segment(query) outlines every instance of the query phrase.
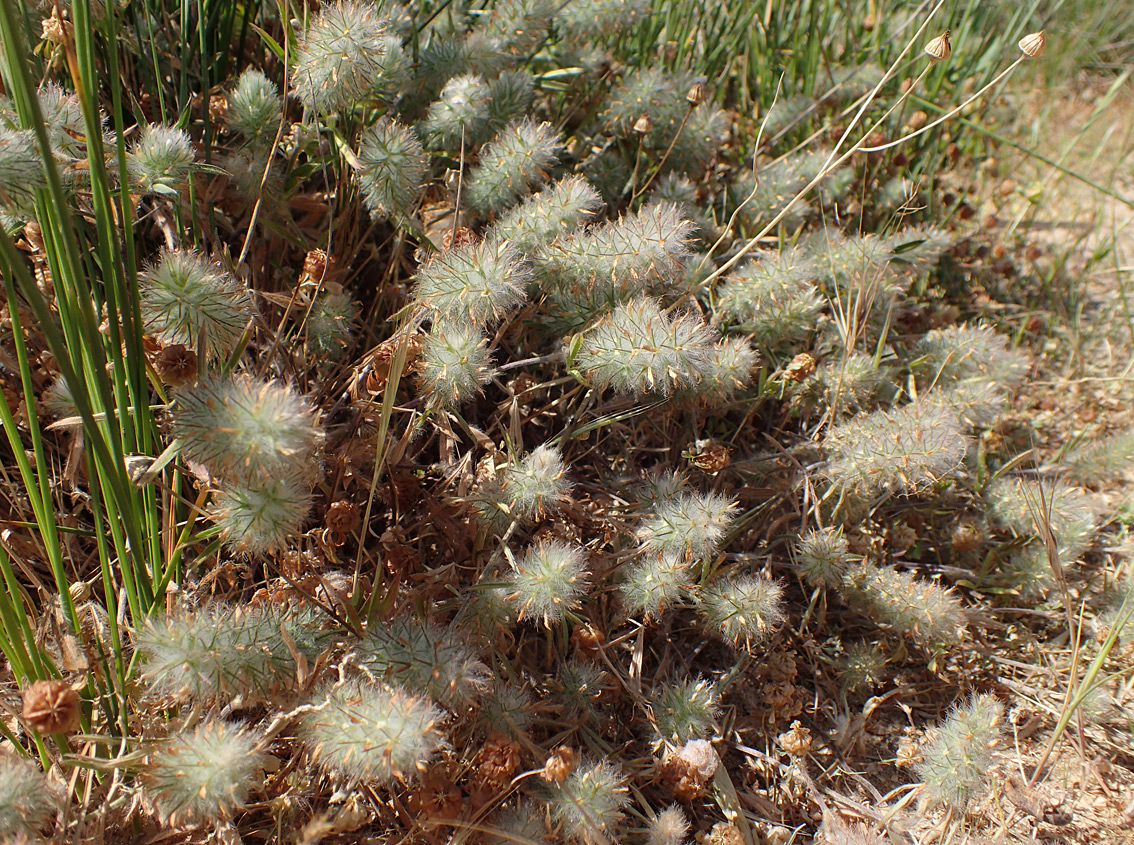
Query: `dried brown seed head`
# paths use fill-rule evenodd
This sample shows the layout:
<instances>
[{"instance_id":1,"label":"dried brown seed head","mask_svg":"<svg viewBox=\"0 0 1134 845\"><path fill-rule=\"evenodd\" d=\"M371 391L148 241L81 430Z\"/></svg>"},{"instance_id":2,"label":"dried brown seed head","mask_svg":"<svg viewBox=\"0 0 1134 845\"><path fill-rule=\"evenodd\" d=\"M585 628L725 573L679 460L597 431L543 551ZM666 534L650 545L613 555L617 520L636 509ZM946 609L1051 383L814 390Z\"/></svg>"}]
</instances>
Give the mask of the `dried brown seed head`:
<instances>
[{"instance_id":1,"label":"dried brown seed head","mask_svg":"<svg viewBox=\"0 0 1134 845\"><path fill-rule=\"evenodd\" d=\"M78 695L66 682L59 680L41 680L35 682L24 690L22 714L27 723L40 734L56 734L73 732L79 728L80 720L80 700Z\"/></svg>"},{"instance_id":2,"label":"dried brown seed head","mask_svg":"<svg viewBox=\"0 0 1134 845\"><path fill-rule=\"evenodd\" d=\"M784 379L798 383L804 381L816 371L817 363L814 358L808 353L798 353L792 360L786 368L784 372Z\"/></svg>"},{"instance_id":3,"label":"dried brown seed head","mask_svg":"<svg viewBox=\"0 0 1134 845\"><path fill-rule=\"evenodd\" d=\"M163 348L154 361L154 368L163 382L172 387L176 387L191 383L197 378L198 370L198 360L195 353L183 345L175 344Z\"/></svg>"},{"instance_id":4,"label":"dried brown seed head","mask_svg":"<svg viewBox=\"0 0 1134 845\"><path fill-rule=\"evenodd\" d=\"M558 784L563 782L570 776L577 766L579 761L579 754L574 748L567 746L561 746L552 752L540 773L540 777L547 782Z\"/></svg>"},{"instance_id":5,"label":"dried brown seed head","mask_svg":"<svg viewBox=\"0 0 1134 845\"><path fill-rule=\"evenodd\" d=\"M633 127L634 132L640 135L646 135L652 130L653 126L652 122L648 115L641 115L635 123Z\"/></svg>"},{"instance_id":6,"label":"dried brown seed head","mask_svg":"<svg viewBox=\"0 0 1134 845\"><path fill-rule=\"evenodd\" d=\"M701 81L697 81L691 87L688 92L686 97L687 101L692 108L699 105L707 99L708 92L705 83Z\"/></svg>"}]
</instances>

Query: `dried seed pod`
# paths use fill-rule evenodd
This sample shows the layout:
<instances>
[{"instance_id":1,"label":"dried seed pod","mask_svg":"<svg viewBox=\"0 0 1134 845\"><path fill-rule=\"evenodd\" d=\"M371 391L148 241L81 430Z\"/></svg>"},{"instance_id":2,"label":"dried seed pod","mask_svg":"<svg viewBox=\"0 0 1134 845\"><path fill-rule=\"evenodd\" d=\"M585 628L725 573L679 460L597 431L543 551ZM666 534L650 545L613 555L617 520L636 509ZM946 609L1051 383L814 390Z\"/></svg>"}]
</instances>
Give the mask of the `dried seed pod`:
<instances>
[{"instance_id":1,"label":"dried seed pod","mask_svg":"<svg viewBox=\"0 0 1134 845\"><path fill-rule=\"evenodd\" d=\"M154 361L154 368L163 382L172 387L178 387L191 383L196 379L198 372L198 359L194 351L181 344L174 344L163 348Z\"/></svg>"},{"instance_id":2,"label":"dried seed pod","mask_svg":"<svg viewBox=\"0 0 1134 845\"><path fill-rule=\"evenodd\" d=\"M59 680L39 680L24 690L22 715L29 725L42 735L52 734L69 733L78 729L80 722L80 700L78 695L66 682Z\"/></svg>"},{"instance_id":3,"label":"dried seed pod","mask_svg":"<svg viewBox=\"0 0 1134 845\"><path fill-rule=\"evenodd\" d=\"M925 53L930 57L933 62L943 61L949 58L951 54L951 44L949 39L950 31L946 30L943 34L931 40L924 48Z\"/></svg>"},{"instance_id":4,"label":"dried seed pod","mask_svg":"<svg viewBox=\"0 0 1134 845\"><path fill-rule=\"evenodd\" d=\"M691 86L685 98L691 107L699 105L707 99L708 92L705 83L701 81L697 81Z\"/></svg>"},{"instance_id":5,"label":"dried seed pod","mask_svg":"<svg viewBox=\"0 0 1134 845\"><path fill-rule=\"evenodd\" d=\"M643 115L638 118L633 127L634 132L643 136L647 134L652 130L653 126L652 122L648 115Z\"/></svg>"},{"instance_id":6,"label":"dried seed pod","mask_svg":"<svg viewBox=\"0 0 1134 845\"><path fill-rule=\"evenodd\" d=\"M784 379L798 383L804 381L816 371L817 363L814 358L808 353L800 353L796 355L785 369L784 374Z\"/></svg>"},{"instance_id":7,"label":"dried seed pod","mask_svg":"<svg viewBox=\"0 0 1134 845\"><path fill-rule=\"evenodd\" d=\"M548 757L543 768L540 773L540 777L548 783L561 784L570 776L578 766L579 758L578 752L574 748L567 746L560 746Z\"/></svg>"},{"instance_id":8,"label":"dried seed pod","mask_svg":"<svg viewBox=\"0 0 1134 845\"><path fill-rule=\"evenodd\" d=\"M1031 58L1038 58L1042 56L1045 48L1045 29L1025 35L1018 43L1019 48L1026 57Z\"/></svg>"}]
</instances>

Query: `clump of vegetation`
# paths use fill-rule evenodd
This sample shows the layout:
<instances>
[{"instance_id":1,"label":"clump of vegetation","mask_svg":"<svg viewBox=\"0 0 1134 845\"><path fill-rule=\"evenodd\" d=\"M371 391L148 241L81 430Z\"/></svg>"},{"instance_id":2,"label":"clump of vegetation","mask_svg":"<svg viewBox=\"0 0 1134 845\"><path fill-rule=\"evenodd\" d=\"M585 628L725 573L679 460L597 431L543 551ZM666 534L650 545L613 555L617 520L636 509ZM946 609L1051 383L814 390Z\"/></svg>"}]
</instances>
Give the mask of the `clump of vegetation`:
<instances>
[{"instance_id":1,"label":"clump of vegetation","mask_svg":"<svg viewBox=\"0 0 1134 845\"><path fill-rule=\"evenodd\" d=\"M105 837L321 840L332 836L404 841L730 843L855 830L836 817L846 807L929 841L960 822L984 833L978 802L996 758L1004 705L987 694L971 697L922 744L909 789L874 789L909 774L863 739L923 728L967 689L1025 690L1025 655L1074 643L1075 701L1101 727L1116 706L1094 678L1121 645L1127 591L1113 576L1117 531L1101 487L1118 489L1130 464L1128 431L1058 445L1019 423L1030 372L1052 374L1062 328L1040 337L1035 302L1000 285L1007 273L1061 284L1065 271L990 242L999 224L977 221L959 171L984 149L957 116L1043 48L1032 34L1016 60L1003 60L1003 29L1025 24L983 4L950 53L937 9L860 20L819 4L710 12L635 0L492 0L484 5L333 0L284 16L273 5L221 3L207 13L76 2L64 8L0 7L5 97L0 103L0 427L3 431L0 645L19 715L5 722L0 772L0 837L77 841ZM927 818L908 815L915 788Z\"/></svg>"}]
</instances>

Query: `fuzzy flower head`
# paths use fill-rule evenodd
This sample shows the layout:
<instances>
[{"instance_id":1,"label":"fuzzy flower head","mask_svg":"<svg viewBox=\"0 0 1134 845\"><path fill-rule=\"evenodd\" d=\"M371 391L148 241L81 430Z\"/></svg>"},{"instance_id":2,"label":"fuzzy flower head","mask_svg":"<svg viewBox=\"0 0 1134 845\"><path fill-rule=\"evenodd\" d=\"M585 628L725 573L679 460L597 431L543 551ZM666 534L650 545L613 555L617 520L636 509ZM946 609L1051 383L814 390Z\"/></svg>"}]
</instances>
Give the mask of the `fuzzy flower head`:
<instances>
[{"instance_id":1,"label":"fuzzy flower head","mask_svg":"<svg viewBox=\"0 0 1134 845\"><path fill-rule=\"evenodd\" d=\"M168 345L180 344L195 350L204 349L208 359L225 358L231 355L252 316L251 298L246 287L230 274L195 251L166 249L160 255L157 262L142 273L140 281L142 315L146 331Z\"/></svg>"},{"instance_id":2,"label":"fuzzy flower head","mask_svg":"<svg viewBox=\"0 0 1134 845\"><path fill-rule=\"evenodd\" d=\"M490 231L491 239L511 241L521 252L527 252L552 241L557 237L577 229L601 207L601 199L595 189L580 176L570 176L533 195L498 219Z\"/></svg>"},{"instance_id":3,"label":"fuzzy flower head","mask_svg":"<svg viewBox=\"0 0 1134 845\"><path fill-rule=\"evenodd\" d=\"M669 607L680 602L693 587L693 573L688 561L680 556L662 553L645 555L630 567L620 587L624 607L630 615L641 615L647 619L656 619Z\"/></svg>"},{"instance_id":4,"label":"fuzzy flower head","mask_svg":"<svg viewBox=\"0 0 1134 845\"><path fill-rule=\"evenodd\" d=\"M357 177L363 198L371 214L380 217L389 217L397 220L410 214L424 183L428 166L428 159L418 139L410 128L384 115L363 132L359 140L358 159L360 167Z\"/></svg>"},{"instance_id":5,"label":"fuzzy flower head","mask_svg":"<svg viewBox=\"0 0 1134 845\"><path fill-rule=\"evenodd\" d=\"M445 742L439 729L443 718L443 713L426 699L413 696L399 688L356 681L331 688L313 702L315 706L300 717L298 736L325 769L348 780L380 783L411 778L424 768Z\"/></svg>"},{"instance_id":6,"label":"fuzzy flower head","mask_svg":"<svg viewBox=\"0 0 1134 845\"><path fill-rule=\"evenodd\" d=\"M848 544L841 529L814 529L799 537L794 550L795 561L802 576L812 585L836 588L841 585L849 560Z\"/></svg>"},{"instance_id":7,"label":"fuzzy flower head","mask_svg":"<svg viewBox=\"0 0 1134 845\"><path fill-rule=\"evenodd\" d=\"M61 804L60 796L37 766L6 750L0 757L0 838L7 842L38 841L40 835L54 820Z\"/></svg>"},{"instance_id":8,"label":"fuzzy flower head","mask_svg":"<svg viewBox=\"0 0 1134 845\"><path fill-rule=\"evenodd\" d=\"M724 639L737 647L743 646L749 648L767 638L773 627L783 622L786 616L782 606L783 585L763 577L751 575L721 578L701 590L698 601L700 612L708 627L719 632Z\"/></svg>"},{"instance_id":9,"label":"fuzzy flower head","mask_svg":"<svg viewBox=\"0 0 1134 845\"><path fill-rule=\"evenodd\" d=\"M551 292L550 301L554 322L566 332L576 330L619 305L649 292L664 294L671 292L686 276L685 259L689 251L689 239L695 226L673 203L649 202L635 212L550 243L534 258L540 283Z\"/></svg>"},{"instance_id":10,"label":"fuzzy flower head","mask_svg":"<svg viewBox=\"0 0 1134 845\"><path fill-rule=\"evenodd\" d=\"M508 502L509 510L515 518L529 519L558 508L569 498L571 485L567 477L567 470L560 451L557 447L545 444L535 449L517 463L509 467L505 474L504 489Z\"/></svg>"},{"instance_id":11,"label":"fuzzy flower head","mask_svg":"<svg viewBox=\"0 0 1134 845\"><path fill-rule=\"evenodd\" d=\"M562 827L564 834L573 841L587 845L605 845L613 841L613 830L622 818L622 808L628 803L627 790L620 772L612 764L602 762L592 764L582 763L564 780L554 786L548 800L553 820Z\"/></svg>"},{"instance_id":12,"label":"fuzzy flower head","mask_svg":"<svg viewBox=\"0 0 1134 845\"><path fill-rule=\"evenodd\" d=\"M715 555L735 517L736 502L728 495L708 493L684 493L658 503L654 514L644 521L637 534L644 552L669 555L688 560L707 560Z\"/></svg>"},{"instance_id":13,"label":"fuzzy flower head","mask_svg":"<svg viewBox=\"0 0 1134 845\"><path fill-rule=\"evenodd\" d=\"M135 645L143 666L143 674L154 693L202 702L241 695L247 700L255 700L268 695L280 686L295 679L296 664L282 631L286 630L292 645L307 655L305 643L314 642L312 620L274 610L243 611L215 607L192 614L152 620L137 633ZM314 643L308 656L314 657L324 646Z\"/></svg>"},{"instance_id":14,"label":"fuzzy flower head","mask_svg":"<svg viewBox=\"0 0 1134 845\"><path fill-rule=\"evenodd\" d=\"M580 347L573 363L599 388L610 387L618 393L639 396L651 393L668 395L678 388L695 385L712 366L714 350L711 330L697 317L687 314L671 318L663 313L657 300L644 297L621 306L582 336Z\"/></svg>"},{"instance_id":15,"label":"fuzzy flower head","mask_svg":"<svg viewBox=\"0 0 1134 845\"><path fill-rule=\"evenodd\" d=\"M191 824L215 823L228 818L243 805L258 780L266 756L257 749L258 739L250 732L221 720L204 722L193 732L178 735L163 742L150 755L142 774L143 788L163 820L176 827Z\"/></svg>"},{"instance_id":16,"label":"fuzzy flower head","mask_svg":"<svg viewBox=\"0 0 1134 845\"><path fill-rule=\"evenodd\" d=\"M38 91L38 98L53 151L59 156L71 160L86 156L85 137L86 133L84 115L77 95L67 92L58 83L51 82Z\"/></svg>"},{"instance_id":17,"label":"fuzzy flower head","mask_svg":"<svg viewBox=\"0 0 1134 845\"><path fill-rule=\"evenodd\" d=\"M212 505L212 518L221 531L225 544L234 551L258 554L277 550L285 547L288 541L299 533L312 504L311 493L302 481L285 477L265 479L248 484L225 484L214 497Z\"/></svg>"},{"instance_id":18,"label":"fuzzy flower head","mask_svg":"<svg viewBox=\"0 0 1134 845\"><path fill-rule=\"evenodd\" d=\"M927 389L930 385L945 387L969 380L976 379L1009 387L1018 382L1027 372L1029 364L1025 354L1009 347L1009 339L987 326L952 326L947 328L931 330L918 341L917 351L920 355L918 370L922 377L921 381Z\"/></svg>"},{"instance_id":19,"label":"fuzzy flower head","mask_svg":"<svg viewBox=\"0 0 1134 845\"><path fill-rule=\"evenodd\" d=\"M447 707L458 709L481 697L489 688L491 677L485 665L461 639L455 631L430 625L410 616L400 616L385 624L372 627L357 648L359 664L372 674L411 692L425 695Z\"/></svg>"},{"instance_id":20,"label":"fuzzy flower head","mask_svg":"<svg viewBox=\"0 0 1134 845\"><path fill-rule=\"evenodd\" d=\"M438 100L431 104L420 130L427 147L449 151L459 151L463 142L467 148L480 139L490 120L491 93L483 78L475 74L464 74L453 77L445 85Z\"/></svg>"},{"instance_id":21,"label":"fuzzy flower head","mask_svg":"<svg viewBox=\"0 0 1134 845\"><path fill-rule=\"evenodd\" d=\"M27 215L32 214L36 189L47 184L42 162L32 130L14 129L0 123L0 202L7 210Z\"/></svg>"},{"instance_id":22,"label":"fuzzy flower head","mask_svg":"<svg viewBox=\"0 0 1134 845\"><path fill-rule=\"evenodd\" d=\"M525 119L501 131L481 150L479 164L471 170L465 189L469 207L481 214L505 211L530 192L532 188L546 181L549 168L557 159L561 143L550 123Z\"/></svg>"},{"instance_id":23,"label":"fuzzy flower head","mask_svg":"<svg viewBox=\"0 0 1134 845\"><path fill-rule=\"evenodd\" d=\"M420 359L418 381L423 391L441 407L448 407L476 397L490 377L491 355L487 347L488 340L477 327L461 323L438 322L434 324L425 342Z\"/></svg>"},{"instance_id":24,"label":"fuzzy flower head","mask_svg":"<svg viewBox=\"0 0 1134 845\"><path fill-rule=\"evenodd\" d=\"M727 337L714 344L712 360L698 382L686 391L689 395L711 406L718 406L730 400L750 386L753 372L759 360L758 354L745 338Z\"/></svg>"},{"instance_id":25,"label":"fuzzy flower head","mask_svg":"<svg viewBox=\"0 0 1134 845\"><path fill-rule=\"evenodd\" d=\"M713 684L702 678L685 680L676 684L663 686L655 695L652 702L654 725L658 738L658 744L667 743L679 746L692 739L704 738L711 731L713 721L717 714L719 696Z\"/></svg>"},{"instance_id":26,"label":"fuzzy flower head","mask_svg":"<svg viewBox=\"0 0 1134 845\"><path fill-rule=\"evenodd\" d=\"M691 827L690 823L684 812L674 804L650 817L648 825L647 845L683 845L689 834Z\"/></svg>"},{"instance_id":27,"label":"fuzzy flower head","mask_svg":"<svg viewBox=\"0 0 1134 845\"><path fill-rule=\"evenodd\" d=\"M303 397L279 382L261 381L245 375L228 378L210 377L179 393L172 421L174 436L182 442L182 454L186 459L203 464L215 475L234 482L254 482L312 470L316 450L322 439L317 413Z\"/></svg>"},{"instance_id":28,"label":"fuzzy flower head","mask_svg":"<svg viewBox=\"0 0 1134 845\"><path fill-rule=\"evenodd\" d=\"M955 645L963 640L966 625L962 604L953 592L934 583L916 578L913 574L890 567L879 567L864 562L860 567L848 574L843 587L844 594L876 621L889 626L929 650L944 646Z\"/></svg>"},{"instance_id":29,"label":"fuzzy flower head","mask_svg":"<svg viewBox=\"0 0 1134 845\"><path fill-rule=\"evenodd\" d=\"M304 327L308 350L319 355L325 355L333 360L340 357L350 341L359 313L358 307L347 293L326 291L317 297L312 304L304 322Z\"/></svg>"},{"instance_id":30,"label":"fuzzy flower head","mask_svg":"<svg viewBox=\"0 0 1134 845\"><path fill-rule=\"evenodd\" d=\"M813 287L817 274L814 262L797 249L759 253L757 259L743 266L726 278L717 292L717 316L737 325L740 330L751 333L756 344L766 350L785 350L803 341L815 330L816 320L825 303Z\"/></svg>"},{"instance_id":31,"label":"fuzzy flower head","mask_svg":"<svg viewBox=\"0 0 1134 845\"><path fill-rule=\"evenodd\" d=\"M282 116L282 102L280 94L275 85L259 70L249 67L241 75L235 88L228 98L228 108L225 120L229 128L240 132L253 143L271 142L278 130Z\"/></svg>"},{"instance_id":32,"label":"fuzzy flower head","mask_svg":"<svg viewBox=\"0 0 1134 845\"><path fill-rule=\"evenodd\" d=\"M176 197L180 189L186 183L195 158L189 136L182 129L158 124L151 124L142 130L140 137L127 154L127 165L128 171L135 184L144 192Z\"/></svg>"},{"instance_id":33,"label":"fuzzy flower head","mask_svg":"<svg viewBox=\"0 0 1134 845\"><path fill-rule=\"evenodd\" d=\"M965 455L967 442L957 415L945 407L925 402L910 403L892 411L881 411L855 418L832 429L828 441L830 453L826 471L834 484L851 495L866 498L876 494L900 492L912 495L930 487L957 469Z\"/></svg>"},{"instance_id":34,"label":"fuzzy flower head","mask_svg":"<svg viewBox=\"0 0 1134 845\"><path fill-rule=\"evenodd\" d=\"M304 105L322 116L350 109L361 103L384 98L394 92L402 79L407 63L400 40L373 4L364 0L341 0L320 8L297 43L293 84L295 95Z\"/></svg>"},{"instance_id":35,"label":"fuzzy flower head","mask_svg":"<svg viewBox=\"0 0 1134 845\"><path fill-rule=\"evenodd\" d=\"M520 304L525 298L524 288L532 278L531 271L513 246L507 242L483 241L452 248L435 257L423 267L418 274L414 291L418 302L432 310L437 320L466 321L479 326L484 326Z\"/></svg>"},{"instance_id":36,"label":"fuzzy flower head","mask_svg":"<svg viewBox=\"0 0 1134 845\"><path fill-rule=\"evenodd\" d=\"M975 695L955 710L937 730L936 734L922 751L922 760L915 769L925 783L925 795L935 803L942 803L963 812L983 785L995 757L996 747L1000 739L1004 710L1003 706L992 694Z\"/></svg>"},{"instance_id":37,"label":"fuzzy flower head","mask_svg":"<svg viewBox=\"0 0 1134 845\"><path fill-rule=\"evenodd\" d=\"M562 620L568 611L577 607L587 588L587 560L583 549L557 541L549 541L533 546L519 561L516 569L507 579L511 591L508 597L519 609L520 616L540 619L546 627Z\"/></svg>"}]
</instances>

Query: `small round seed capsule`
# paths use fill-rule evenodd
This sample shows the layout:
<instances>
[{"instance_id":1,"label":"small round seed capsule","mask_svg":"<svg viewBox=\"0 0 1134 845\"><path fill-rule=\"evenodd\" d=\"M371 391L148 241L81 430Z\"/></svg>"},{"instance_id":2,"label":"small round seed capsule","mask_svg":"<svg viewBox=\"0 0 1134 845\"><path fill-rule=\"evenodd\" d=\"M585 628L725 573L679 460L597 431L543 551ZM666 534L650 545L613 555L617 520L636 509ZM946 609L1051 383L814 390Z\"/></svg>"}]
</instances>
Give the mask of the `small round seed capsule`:
<instances>
[{"instance_id":1,"label":"small round seed capsule","mask_svg":"<svg viewBox=\"0 0 1134 845\"><path fill-rule=\"evenodd\" d=\"M1027 58L1039 58L1043 54L1045 47L1045 30L1025 35L1018 43L1019 48Z\"/></svg>"},{"instance_id":2,"label":"small round seed capsule","mask_svg":"<svg viewBox=\"0 0 1134 845\"><path fill-rule=\"evenodd\" d=\"M950 31L946 30L943 34L931 40L924 48L925 53L930 57L933 62L942 61L949 58L952 50L949 38Z\"/></svg>"}]
</instances>

